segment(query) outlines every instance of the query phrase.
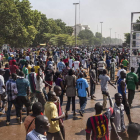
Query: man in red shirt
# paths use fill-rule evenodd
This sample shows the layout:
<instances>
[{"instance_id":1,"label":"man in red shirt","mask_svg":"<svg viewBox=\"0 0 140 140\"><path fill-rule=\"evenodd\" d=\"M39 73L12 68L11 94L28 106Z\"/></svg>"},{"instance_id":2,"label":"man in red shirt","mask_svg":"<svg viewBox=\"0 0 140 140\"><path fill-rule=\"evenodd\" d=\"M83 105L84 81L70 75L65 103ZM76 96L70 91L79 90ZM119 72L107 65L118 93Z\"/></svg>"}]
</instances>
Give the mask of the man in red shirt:
<instances>
[{"instance_id":1,"label":"man in red shirt","mask_svg":"<svg viewBox=\"0 0 140 140\"><path fill-rule=\"evenodd\" d=\"M15 64L13 63L16 62L16 61L14 57L11 58L13 59L9 61L9 64L10 66Z\"/></svg>"},{"instance_id":2,"label":"man in red shirt","mask_svg":"<svg viewBox=\"0 0 140 140\"><path fill-rule=\"evenodd\" d=\"M63 61L65 64L68 63L68 58L64 57Z\"/></svg>"},{"instance_id":3,"label":"man in red shirt","mask_svg":"<svg viewBox=\"0 0 140 140\"><path fill-rule=\"evenodd\" d=\"M110 102L110 106L111 106L106 112L102 114L103 106L100 102L96 103L95 106L96 115L91 117L87 120L86 135L86 140L90 140L90 135L92 131L92 137L91 135L92 140L109 140L109 127L108 129L109 120L112 116L113 114L112 101L108 93L106 93L106 96L108 96ZM120 138L117 133L116 131L115 130L116 134L115 132L117 138L119 139L117 140L121 139ZM114 128L114 131L115 129L115 127L113 123L112 124L112 128Z\"/></svg>"},{"instance_id":4,"label":"man in red shirt","mask_svg":"<svg viewBox=\"0 0 140 140\"><path fill-rule=\"evenodd\" d=\"M16 73L16 70L19 69L19 68L16 63L16 62L13 61L13 65L10 66L10 70L11 74Z\"/></svg>"}]
</instances>

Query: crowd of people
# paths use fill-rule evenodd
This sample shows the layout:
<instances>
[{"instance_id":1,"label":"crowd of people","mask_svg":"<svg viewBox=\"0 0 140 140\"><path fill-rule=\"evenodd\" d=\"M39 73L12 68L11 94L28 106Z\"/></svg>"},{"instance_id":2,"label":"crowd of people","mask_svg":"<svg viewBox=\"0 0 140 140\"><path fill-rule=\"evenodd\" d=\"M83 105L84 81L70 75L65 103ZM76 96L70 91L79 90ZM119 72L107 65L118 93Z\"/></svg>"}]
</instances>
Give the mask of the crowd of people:
<instances>
[{"instance_id":1,"label":"crowd of people","mask_svg":"<svg viewBox=\"0 0 140 140\"><path fill-rule=\"evenodd\" d=\"M90 50L86 48L73 49L69 48L66 49L53 48L49 49L41 49L11 50L8 52L4 50L3 53L7 61L4 69L1 63L0 66L0 112L4 114L6 113L6 124L10 126L10 115L13 104L16 112L16 118L21 125L23 122L22 115L22 111L27 112L27 116L24 121L25 130L27 135L25 140L65 140L64 117L66 120L69 116L68 112L70 111L71 99L72 101L72 105L73 117L77 113L75 104L76 96L79 98L79 113L83 118L87 102L87 95L92 100L96 100L95 92L97 85L101 85L101 90L103 97L103 103L99 102L95 103L95 110L96 114L87 120L86 129L86 140L137 140L138 138L140 128L139 124L133 122L130 111L131 111L133 101L135 94L135 89L137 89L140 81L140 66L135 73L135 68L131 67L131 70L128 74L129 58L129 50L124 50L123 52L118 49L106 48L92 49ZM114 105L109 93L109 92L108 84L109 84L119 91L115 95L114 93L115 101ZM65 113L62 109L64 95L67 95L67 101L65 109ZM126 128L124 118L124 111L125 111L129 121L128 129ZM111 132L109 136L109 120L111 123ZM109 100L110 108L107 108L107 97ZM116 78L115 74L116 70L118 70ZM127 95L126 89L128 89L128 97Z\"/></svg>"}]
</instances>

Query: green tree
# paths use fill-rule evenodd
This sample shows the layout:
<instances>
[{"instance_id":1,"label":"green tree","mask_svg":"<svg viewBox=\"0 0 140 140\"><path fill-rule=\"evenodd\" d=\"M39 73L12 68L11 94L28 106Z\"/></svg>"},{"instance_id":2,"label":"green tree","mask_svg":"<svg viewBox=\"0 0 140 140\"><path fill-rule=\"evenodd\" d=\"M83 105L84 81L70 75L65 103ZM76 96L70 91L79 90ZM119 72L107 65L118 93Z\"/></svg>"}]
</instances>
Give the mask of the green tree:
<instances>
[{"instance_id":1,"label":"green tree","mask_svg":"<svg viewBox=\"0 0 140 140\"><path fill-rule=\"evenodd\" d=\"M61 28L60 34L67 34L72 35L73 31L73 28L69 26L66 26L66 23L64 22L60 19L56 19L55 21L57 25L57 26Z\"/></svg>"},{"instance_id":2,"label":"green tree","mask_svg":"<svg viewBox=\"0 0 140 140\"><path fill-rule=\"evenodd\" d=\"M1 19L0 24L0 37L2 42L0 42L0 44L4 42L8 44L14 44L18 38L21 34L19 30L20 29L22 28L22 24L20 22L20 15L18 11L14 2L14 0L0 0L0 15Z\"/></svg>"},{"instance_id":3,"label":"green tree","mask_svg":"<svg viewBox=\"0 0 140 140\"><path fill-rule=\"evenodd\" d=\"M48 33L44 33L43 36L43 43L44 43L48 44L51 38L55 37L55 34Z\"/></svg>"},{"instance_id":4,"label":"green tree","mask_svg":"<svg viewBox=\"0 0 140 140\"><path fill-rule=\"evenodd\" d=\"M95 37L101 39L102 37L101 33L97 32L95 33Z\"/></svg>"},{"instance_id":5,"label":"green tree","mask_svg":"<svg viewBox=\"0 0 140 140\"><path fill-rule=\"evenodd\" d=\"M94 45L101 45L101 39L100 38L96 38L95 36L94 41Z\"/></svg>"},{"instance_id":6,"label":"green tree","mask_svg":"<svg viewBox=\"0 0 140 140\"><path fill-rule=\"evenodd\" d=\"M61 29L58 25L57 27L57 22L56 24L55 20L51 19L48 19L48 27L49 31L48 32L53 34L57 34L61 33Z\"/></svg>"},{"instance_id":7,"label":"green tree","mask_svg":"<svg viewBox=\"0 0 140 140\"><path fill-rule=\"evenodd\" d=\"M124 34L125 38L125 43L130 44L130 33L126 33Z\"/></svg>"},{"instance_id":8,"label":"green tree","mask_svg":"<svg viewBox=\"0 0 140 140\"><path fill-rule=\"evenodd\" d=\"M61 34L57 35L57 40L58 46L66 45L67 44L67 40L69 36L70 35L64 34Z\"/></svg>"},{"instance_id":9,"label":"green tree","mask_svg":"<svg viewBox=\"0 0 140 140\"><path fill-rule=\"evenodd\" d=\"M73 32L73 28L69 26L66 26L66 34L70 35L71 36Z\"/></svg>"},{"instance_id":10,"label":"green tree","mask_svg":"<svg viewBox=\"0 0 140 140\"><path fill-rule=\"evenodd\" d=\"M44 33L48 33L49 31L49 24L47 18L45 14L41 14L40 17L41 15L41 19L38 27L37 30L38 31L33 42L33 46L35 46L39 45L39 44L44 42L44 35L43 37Z\"/></svg>"},{"instance_id":11,"label":"green tree","mask_svg":"<svg viewBox=\"0 0 140 140\"><path fill-rule=\"evenodd\" d=\"M94 36L92 32L92 31L85 29L87 30L84 30L80 31L79 35L78 36L80 39L81 40L83 41L84 45L93 45L94 40Z\"/></svg>"},{"instance_id":12,"label":"green tree","mask_svg":"<svg viewBox=\"0 0 140 140\"><path fill-rule=\"evenodd\" d=\"M74 36L71 36L69 35L66 42L66 45L69 45L69 46L74 46L75 43L75 37ZM77 41L77 42L79 42ZM78 44L78 43L77 44Z\"/></svg>"}]
</instances>

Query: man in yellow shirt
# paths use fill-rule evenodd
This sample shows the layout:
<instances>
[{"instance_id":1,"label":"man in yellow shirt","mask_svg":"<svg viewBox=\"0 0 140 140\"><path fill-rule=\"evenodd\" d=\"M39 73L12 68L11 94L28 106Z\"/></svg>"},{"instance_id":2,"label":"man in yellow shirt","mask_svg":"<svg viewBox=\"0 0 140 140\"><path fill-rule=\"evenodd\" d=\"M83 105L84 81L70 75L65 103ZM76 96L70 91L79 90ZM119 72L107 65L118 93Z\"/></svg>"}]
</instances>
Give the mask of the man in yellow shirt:
<instances>
[{"instance_id":1,"label":"man in yellow shirt","mask_svg":"<svg viewBox=\"0 0 140 140\"><path fill-rule=\"evenodd\" d=\"M54 140L63 140L63 138L60 130L59 121L61 119L64 117L64 114L60 115L62 116L58 116L58 113L56 105L53 103L56 102L58 100L56 95L55 92L51 91L48 93L48 101L45 105L45 115L46 115L48 119L50 124L50 128L47 135L47 139L52 140L54 137Z\"/></svg>"},{"instance_id":2,"label":"man in yellow shirt","mask_svg":"<svg viewBox=\"0 0 140 140\"><path fill-rule=\"evenodd\" d=\"M34 66L35 72L37 75L38 71L39 67L40 69L39 63L38 61L36 66Z\"/></svg>"},{"instance_id":3,"label":"man in yellow shirt","mask_svg":"<svg viewBox=\"0 0 140 140\"><path fill-rule=\"evenodd\" d=\"M31 67L32 68L30 64L29 63L27 69L28 67L28 72L30 75L31 71Z\"/></svg>"}]
</instances>

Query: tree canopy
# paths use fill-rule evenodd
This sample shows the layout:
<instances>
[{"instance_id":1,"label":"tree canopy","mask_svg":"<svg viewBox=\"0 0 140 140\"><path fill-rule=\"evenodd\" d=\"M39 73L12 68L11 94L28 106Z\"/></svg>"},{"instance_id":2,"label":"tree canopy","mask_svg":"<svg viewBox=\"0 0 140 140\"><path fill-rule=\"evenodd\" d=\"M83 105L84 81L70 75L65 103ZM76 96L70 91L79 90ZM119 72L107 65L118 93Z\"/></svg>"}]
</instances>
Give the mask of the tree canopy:
<instances>
[{"instance_id":1,"label":"tree canopy","mask_svg":"<svg viewBox=\"0 0 140 140\"><path fill-rule=\"evenodd\" d=\"M73 31L73 28L65 25L67 24L60 19L48 19L46 15L42 13L37 10L32 10L32 7L29 1L30 0L0 0L0 15L1 19L0 24L0 45L5 44L10 44L12 48L13 47L27 47L32 46L36 47L37 46L41 43L45 43L51 45L58 45L56 46L67 45L74 46L75 44L75 38L76 37L72 36ZM95 37L92 31L85 29L87 30L82 30L77 37L77 45L93 46L94 45L101 45L101 41L107 43L105 44L110 44L110 40L111 40L113 44L114 40L109 38L109 37L106 38L102 37L101 33L95 33Z\"/></svg>"},{"instance_id":2,"label":"tree canopy","mask_svg":"<svg viewBox=\"0 0 140 140\"><path fill-rule=\"evenodd\" d=\"M51 37L54 37L53 34L57 35L61 34L72 35L73 29L65 24L61 19L53 20L55 19L47 19L46 15L44 14L43 14L37 10L33 10L31 9L32 7L29 1L30 0L0 0L0 18L1 16L0 28L1 32L0 33L0 45L4 44L9 44L14 47L28 47L31 45L36 46L41 43L49 41L52 38L48 39L49 32L51 35L52 33Z\"/></svg>"}]
</instances>

